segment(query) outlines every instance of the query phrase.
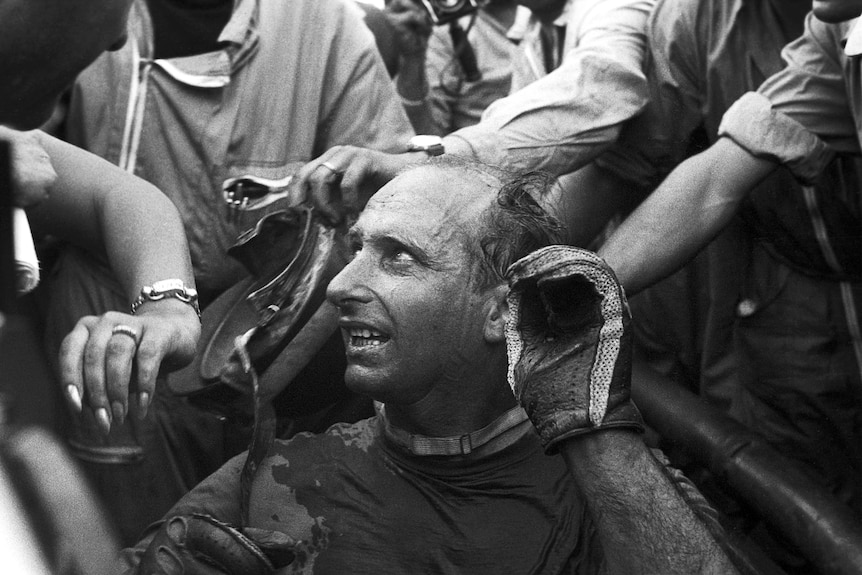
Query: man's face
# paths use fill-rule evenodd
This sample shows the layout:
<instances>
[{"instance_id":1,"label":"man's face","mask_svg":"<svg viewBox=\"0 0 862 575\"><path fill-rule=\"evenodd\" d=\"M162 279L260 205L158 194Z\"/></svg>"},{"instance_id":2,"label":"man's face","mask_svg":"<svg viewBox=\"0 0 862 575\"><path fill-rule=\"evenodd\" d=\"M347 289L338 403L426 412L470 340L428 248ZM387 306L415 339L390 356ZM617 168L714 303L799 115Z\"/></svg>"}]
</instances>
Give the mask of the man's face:
<instances>
[{"instance_id":1,"label":"man's face","mask_svg":"<svg viewBox=\"0 0 862 575\"><path fill-rule=\"evenodd\" d=\"M862 0L813 0L812 7L815 16L823 22L834 23L845 21L858 17L862 12Z\"/></svg>"},{"instance_id":2,"label":"man's face","mask_svg":"<svg viewBox=\"0 0 862 575\"><path fill-rule=\"evenodd\" d=\"M50 115L58 98L80 72L107 49L120 45L125 37L125 26L132 0L0 0L0 80L4 84L0 95L0 124L22 129L31 129L43 123Z\"/></svg>"},{"instance_id":3,"label":"man's face","mask_svg":"<svg viewBox=\"0 0 862 575\"><path fill-rule=\"evenodd\" d=\"M355 257L330 284L327 298L338 307L347 356L346 380L349 388L381 401L403 405L434 404L434 398L452 394L452 386L480 367L484 319L490 292L477 289L478 235L483 228L482 217L493 199L493 182L484 182L459 170L422 167L399 176L374 195L349 233L349 243Z\"/></svg>"}]
</instances>

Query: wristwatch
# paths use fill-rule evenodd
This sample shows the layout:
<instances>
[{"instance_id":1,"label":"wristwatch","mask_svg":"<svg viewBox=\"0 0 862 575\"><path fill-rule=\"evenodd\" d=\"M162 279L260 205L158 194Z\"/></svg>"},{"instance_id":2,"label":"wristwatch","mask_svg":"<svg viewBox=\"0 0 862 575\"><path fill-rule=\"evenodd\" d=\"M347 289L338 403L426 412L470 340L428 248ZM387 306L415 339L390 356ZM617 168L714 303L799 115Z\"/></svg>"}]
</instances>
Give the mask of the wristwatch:
<instances>
[{"instance_id":1,"label":"wristwatch","mask_svg":"<svg viewBox=\"0 0 862 575\"><path fill-rule=\"evenodd\" d=\"M425 152L429 156L435 156L442 155L445 151L444 145L441 137L434 135L416 135L409 140L408 145L408 152L419 151Z\"/></svg>"},{"instance_id":2,"label":"wristwatch","mask_svg":"<svg viewBox=\"0 0 862 575\"><path fill-rule=\"evenodd\" d=\"M131 306L131 314L134 315L140 306L149 301L158 301L167 298L177 299L191 306L196 312L199 318L201 314L198 302L198 292L193 288L185 286L184 282L179 279L167 279L155 282L150 286L145 286L141 289L141 293Z\"/></svg>"}]
</instances>

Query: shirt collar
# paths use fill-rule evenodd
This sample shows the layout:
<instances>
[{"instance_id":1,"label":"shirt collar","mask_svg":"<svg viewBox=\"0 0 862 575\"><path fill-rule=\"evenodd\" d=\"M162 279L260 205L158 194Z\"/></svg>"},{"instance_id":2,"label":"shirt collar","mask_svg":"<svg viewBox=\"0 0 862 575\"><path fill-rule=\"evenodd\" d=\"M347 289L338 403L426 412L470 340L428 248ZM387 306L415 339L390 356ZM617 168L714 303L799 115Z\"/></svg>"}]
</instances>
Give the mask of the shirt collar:
<instances>
[{"instance_id":1,"label":"shirt collar","mask_svg":"<svg viewBox=\"0 0 862 575\"><path fill-rule=\"evenodd\" d=\"M218 38L223 44L224 48L209 53L185 57L153 61L161 68L179 82L189 85L205 88L215 88L222 87L230 83L231 75L244 65L259 47L259 0L238 0L232 16ZM141 50L142 57L152 53L150 45ZM146 15L144 26L149 27L151 23L145 9L141 15ZM142 38L152 38L151 34L143 33Z\"/></svg>"},{"instance_id":2,"label":"shirt collar","mask_svg":"<svg viewBox=\"0 0 862 575\"><path fill-rule=\"evenodd\" d=\"M513 443L533 427L524 411L520 406L510 409L486 426L465 435L445 437L431 437L410 433L391 424L386 417L384 404L375 401L375 407L379 418L383 425L383 430L387 438L414 455L426 456L430 455L445 456L455 456L468 455L487 445L495 452Z\"/></svg>"}]
</instances>

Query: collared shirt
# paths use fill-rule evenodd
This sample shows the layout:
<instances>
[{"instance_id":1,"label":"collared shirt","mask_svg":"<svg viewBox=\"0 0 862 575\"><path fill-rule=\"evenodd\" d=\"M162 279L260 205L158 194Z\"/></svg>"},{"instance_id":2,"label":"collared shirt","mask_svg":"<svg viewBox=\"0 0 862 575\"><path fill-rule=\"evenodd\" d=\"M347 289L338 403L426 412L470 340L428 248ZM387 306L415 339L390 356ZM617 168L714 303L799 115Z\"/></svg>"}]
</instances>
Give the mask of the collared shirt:
<instances>
[{"instance_id":1,"label":"collared shirt","mask_svg":"<svg viewBox=\"0 0 862 575\"><path fill-rule=\"evenodd\" d=\"M153 59L152 27L144 0L135 2L130 20L130 40L122 50L105 54L80 76L74 91L67 122L69 140L152 182L176 203L187 231L198 288L217 293L247 274L240 264L224 254L249 223L232 219L221 195L224 179L249 174L276 180L292 174L300 165L335 145L348 144L394 152L401 151L413 132L359 8L350 0L240 0L219 38L223 49L205 54L171 59Z\"/></svg>"},{"instance_id":2,"label":"collared shirt","mask_svg":"<svg viewBox=\"0 0 862 575\"><path fill-rule=\"evenodd\" d=\"M715 141L722 116L735 100L748 91L756 89L765 79L783 68L780 52L781 47L791 40L781 28L768 0L667 0L658 2L648 24L648 46L646 64L650 99L642 114L625 128L619 143L598 160L599 165L614 169L621 177L648 187L658 184L686 155L692 133L702 125L709 143Z\"/></svg>"},{"instance_id":3,"label":"collared shirt","mask_svg":"<svg viewBox=\"0 0 862 575\"><path fill-rule=\"evenodd\" d=\"M525 86L508 97L498 100L487 109L479 124L459 130L446 138L461 140L453 143L454 147L468 145L479 160L516 169L543 169L559 175L571 172L586 164L618 137L621 124L639 113L647 101L646 79L642 71L646 21L656 0L569 0L562 20L566 27L563 62L556 70L546 75L541 53L540 24L536 18L529 23L513 66L513 90Z\"/></svg>"},{"instance_id":4,"label":"collared shirt","mask_svg":"<svg viewBox=\"0 0 862 575\"><path fill-rule=\"evenodd\" d=\"M793 46L809 44L800 38L782 52L781 47L790 41L769 0L660 0L648 24L649 49L646 63L650 100L643 113L625 127L619 140L596 164L650 190L691 152L692 134L701 127L708 145L719 137L719 127L740 132L732 137L757 155L770 156L756 141L748 142L742 139L772 138L787 157L773 156L808 181L812 181L833 157L831 149L797 123L788 121L762 97L752 92L734 105L736 100L762 85L761 91L786 92L778 98L792 98L795 91L806 95L836 73L816 64L815 80L799 81L797 74L813 63L811 55L801 55ZM805 273L838 278L858 275L860 267L854 242L860 230L848 215L859 216L855 166L844 158L830 167L829 176L810 189L800 186L787 174L776 174L749 194L740 212L754 235L767 243L771 254ZM852 130L853 122L840 114L833 120L810 117L811 123L820 126L821 121ZM831 102L843 102L836 90L844 88L839 69L839 81L828 94L819 92ZM787 55L798 73L785 70Z\"/></svg>"}]
</instances>

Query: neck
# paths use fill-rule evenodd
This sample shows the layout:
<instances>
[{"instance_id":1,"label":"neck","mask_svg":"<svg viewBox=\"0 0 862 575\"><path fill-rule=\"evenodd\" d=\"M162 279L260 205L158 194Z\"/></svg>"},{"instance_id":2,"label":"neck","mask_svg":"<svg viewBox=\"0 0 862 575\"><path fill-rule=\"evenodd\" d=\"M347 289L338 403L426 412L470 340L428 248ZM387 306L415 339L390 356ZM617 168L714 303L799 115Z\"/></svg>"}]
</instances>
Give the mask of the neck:
<instances>
[{"instance_id":1,"label":"neck","mask_svg":"<svg viewBox=\"0 0 862 575\"><path fill-rule=\"evenodd\" d=\"M533 15L541 22L544 24L553 24L559 17L562 13L566 3L565 1L561 1L545 8L532 10Z\"/></svg>"},{"instance_id":2,"label":"neck","mask_svg":"<svg viewBox=\"0 0 862 575\"><path fill-rule=\"evenodd\" d=\"M506 360L487 362L474 364L473 368L465 371L458 377L453 377L438 383L429 395L414 403L408 404L386 403L387 420L393 425L409 433L433 437L446 437L467 434L484 427L518 404L506 382ZM497 365L496 369L488 369L488 365Z\"/></svg>"},{"instance_id":3,"label":"neck","mask_svg":"<svg viewBox=\"0 0 862 575\"><path fill-rule=\"evenodd\" d=\"M514 0L506 0L492 3L482 8L490 17L500 23L503 27L507 29L513 25L518 5Z\"/></svg>"}]
</instances>

